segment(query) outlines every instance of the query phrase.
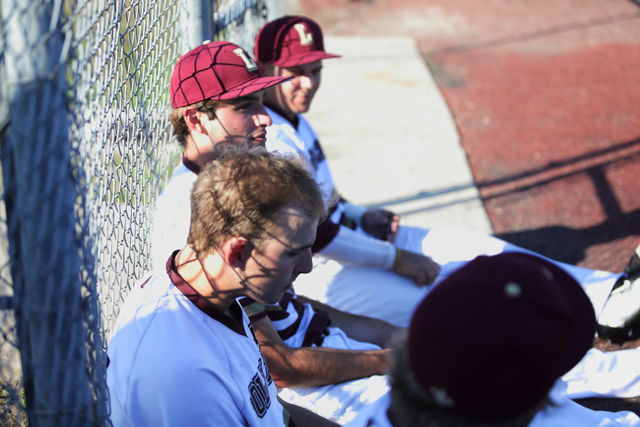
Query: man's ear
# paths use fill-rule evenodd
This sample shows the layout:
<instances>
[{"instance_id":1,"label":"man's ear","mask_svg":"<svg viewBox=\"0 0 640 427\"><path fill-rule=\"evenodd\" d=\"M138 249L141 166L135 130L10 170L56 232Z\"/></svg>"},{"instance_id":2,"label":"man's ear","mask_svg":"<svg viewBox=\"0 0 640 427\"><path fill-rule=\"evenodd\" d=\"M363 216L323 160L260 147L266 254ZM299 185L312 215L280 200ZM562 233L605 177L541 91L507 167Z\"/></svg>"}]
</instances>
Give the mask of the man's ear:
<instances>
[{"instance_id":1,"label":"man's ear","mask_svg":"<svg viewBox=\"0 0 640 427\"><path fill-rule=\"evenodd\" d=\"M204 134L208 134L203 122L203 118L208 118L205 113L199 111L194 108L185 108L183 113L183 117L187 126L190 131L199 133Z\"/></svg>"},{"instance_id":2,"label":"man's ear","mask_svg":"<svg viewBox=\"0 0 640 427\"><path fill-rule=\"evenodd\" d=\"M231 237L224 242L223 247L223 254L225 262L231 267L243 269L251 255L251 253L254 247L253 244L244 238L236 237Z\"/></svg>"}]
</instances>

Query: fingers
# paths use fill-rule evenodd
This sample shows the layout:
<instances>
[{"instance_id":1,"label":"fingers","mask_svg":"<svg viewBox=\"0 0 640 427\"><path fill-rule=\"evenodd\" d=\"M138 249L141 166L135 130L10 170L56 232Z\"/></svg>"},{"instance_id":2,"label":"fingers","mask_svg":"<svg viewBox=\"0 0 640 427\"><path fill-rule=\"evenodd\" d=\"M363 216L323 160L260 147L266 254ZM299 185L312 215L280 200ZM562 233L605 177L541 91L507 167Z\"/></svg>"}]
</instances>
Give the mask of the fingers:
<instances>
[{"instance_id":1,"label":"fingers","mask_svg":"<svg viewBox=\"0 0 640 427\"><path fill-rule=\"evenodd\" d=\"M391 226L391 232L395 233L397 232L399 228L399 224L400 218L398 215L393 215L391 221L390 228Z\"/></svg>"},{"instance_id":2,"label":"fingers","mask_svg":"<svg viewBox=\"0 0 640 427\"><path fill-rule=\"evenodd\" d=\"M397 273L410 279L418 286L424 286L433 283L438 276L441 267L429 257L413 252L397 249L393 270Z\"/></svg>"},{"instance_id":3,"label":"fingers","mask_svg":"<svg viewBox=\"0 0 640 427\"><path fill-rule=\"evenodd\" d=\"M430 273L425 269L426 270L421 271L418 277L415 282L417 286L425 286L430 284L433 280L431 277Z\"/></svg>"},{"instance_id":4,"label":"fingers","mask_svg":"<svg viewBox=\"0 0 640 427\"><path fill-rule=\"evenodd\" d=\"M395 215L393 215L390 222L389 226L389 230L387 234L386 235L386 240L390 242L394 242L398 232L399 228L399 216Z\"/></svg>"},{"instance_id":5,"label":"fingers","mask_svg":"<svg viewBox=\"0 0 640 427\"><path fill-rule=\"evenodd\" d=\"M361 219L361 225L364 231L376 238L382 240L386 239L390 230L390 218L381 210L373 210L365 212Z\"/></svg>"},{"instance_id":6,"label":"fingers","mask_svg":"<svg viewBox=\"0 0 640 427\"><path fill-rule=\"evenodd\" d=\"M378 239L393 242L399 227L399 217L392 212L382 209L376 209L365 212L361 219L361 226L363 230L372 236Z\"/></svg>"},{"instance_id":7,"label":"fingers","mask_svg":"<svg viewBox=\"0 0 640 427\"><path fill-rule=\"evenodd\" d=\"M435 262L430 258L425 256L419 255L422 259L419 268L419 272L415 279L416 285L421 286L426 286L431 284L435 281L438 276L440 272L440 265Z\"/></svg>"},{"instance_id":8,"label":"fingers","mask_svg":"<svg viewBox=\"0 0 640 427\"><path fill-rule=\"evenodd\" d=\"M440 272L440 265L435 262L431 259L427 257L426 257L428 261L426 265L426 279L424 283L423 284L425 285L429 285L433 283L436 279L438 276Z\"/></svg>"}]
</instances>

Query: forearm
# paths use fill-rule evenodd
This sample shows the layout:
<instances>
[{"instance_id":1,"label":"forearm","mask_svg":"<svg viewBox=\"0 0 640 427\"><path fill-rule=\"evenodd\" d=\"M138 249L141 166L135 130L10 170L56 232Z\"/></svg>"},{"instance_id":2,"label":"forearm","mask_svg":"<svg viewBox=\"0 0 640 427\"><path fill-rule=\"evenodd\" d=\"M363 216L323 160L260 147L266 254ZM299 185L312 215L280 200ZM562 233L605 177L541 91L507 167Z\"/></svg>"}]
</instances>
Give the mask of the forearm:
<instances>
[{"instance_id":1,"label":"forearm","mask_svg":"<svg viewBox=\"0 0 640 427\"><path fill-rule=\"evenodd\" d=\"M262 345L262 350L272 375L278 387L313 387L339 383L350 380L367 377L373 375L381 375L387 372L390 361L390 350L386 349L381 350L363 351L316 347L289 348L284 352L272 347Z\"/></svg>"},{"instance_id":2,"label":"forearm","mask_svg":"<svg viewBox=\"0 0 640 427\"><path fill-rule=\"evenodd\" d=\"M338 261L342 263L371 266L386 269L390 269L394 262L396 255L396 248L390 243L369 237L341 225L337 234L319 253L324 256Z\"/></svg>"},{"instance_id":3,"label":"forearm","mask_svg":"<svg viewBox=\"0 0 640 427\"><path fill-rule=\"evenodd\" d=\"M389 366L391 350L387 349L367 351L317 347L310 347L292 348L284 343L268 318L262 318L253 322L255 334L268 365L270 372L278 387L305 387L326 385L386 373Z\"/></svg>"}]
</instances>

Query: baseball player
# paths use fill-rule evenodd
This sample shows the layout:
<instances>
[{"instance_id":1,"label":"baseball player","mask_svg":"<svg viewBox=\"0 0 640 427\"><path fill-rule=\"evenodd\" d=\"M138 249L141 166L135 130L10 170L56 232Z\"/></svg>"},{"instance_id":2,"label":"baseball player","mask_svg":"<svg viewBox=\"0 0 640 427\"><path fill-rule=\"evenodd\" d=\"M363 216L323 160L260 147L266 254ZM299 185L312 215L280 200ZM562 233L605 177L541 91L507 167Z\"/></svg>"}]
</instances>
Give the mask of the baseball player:
<instances>
[{"instance_id":1,"label":"baseball player","mask_svg":"<svg viewBox=\"0 0 640 427\"><path fill-rule=\"evenodd\" d=\"M163 266L166 261L166 254L184 245L189 229L190 207L189 198L190 192L200 170L229 146L250 146L264 145L266 137L266 127L272 123L262 104L263 89L284 82L286 78L263 77L259 72L256 64L248 53L233 43L222 41L204 43L178 59L173 71L170 84L171 113L169 117L175 136L183 150L182 161L174 170L168 183L156 204L153 221L151 240L151 257L154 268Z\"/></svg>"},{"instance_id":2,"label":"baseball player","mask_svg":"<svg viewBox=\"0 0 640 427\"><path fill-rule=\"evenodd\" d=\"M181 58L175 66L171 82L171 101L174 108L170 116L176 137L183 146L183 159L158 201L155 213L152 238L154 266L161 270L166 263L167 254L185 245L190 228L189 220L192 216L188 196L199 173L207 162L218 157L230 145L259 145L265 141L265 127L271 123L260 103L259 90L281 82L287 78L262 79L246 53L231 43L214 42L200 46ZM341 323L339 315L334 316L334 323L346 325L346 331L335 328L331 330L333 338L327 338L325 343L331 343L331 349L298 346L291 349L289 361L296 367L303 367L304 385L313 386L323 383L327 386L325 400L334 395L338 402L328 413L336 420L352 418L360 407L375 400L386 392L386 379L382 374L387 371L390 350L382 348L397 328L383 321L345 314L346 322ZM308 312L293 328L300 328L300 334L312 336L307 330L316 330L313 347L317 347L325 337L327 315L320 311L314 311L307 303ZM293 294L288 292L280 303L293 298ZM259 299L251 299L251 303L262 305ZM349 337L347 333L354 334L356 339ZM315 410L315 405L311 404L308 408Z\"/></svg>"},{"instance_id":3,"label":"baseball player","mask_svg":"<svg viewBox=\"0 0 640 427\"><path fill-rule=\"evenodd\" d=\"M429 290L414 285L430 284L438 270L432 260L441 265L440 280L464 263L481 254L491 255L506 251L528 251L488 235L462 229L440 228L428 229L398 226L398 217L387 211L376 210L368 211L339 197L325 156L316 134L303 114L308 111L321 82L322 61L339 56L325 51L321 29L312 19L300 16L285 16L268 23L258 32L254 47L254 55L263 74L291 78L286 82L265 91L264 102L273 123L267 129L267 148L271 151L297 156L306 164L323 191L325 202L333 214L321 225L314 248L321 256L314 258L314 272L301 278L294 284L298 293L346 311L380 318L402 326L407 326L413 308ZM600 313L620 274L592 270L566 264L560 264L578 279L593 302L596 313ZM637 314L640 303L636 298L637 303L622 316L623 323ZM630 328L628 322L623 332Z\"/></svg>"},{"instance_id":4,"label":"baseball player","mask_svg":"<svg viewBox=\"0 0 640 427\"><path fill-rule=\"evenodd\" d=\"M120 311L108 351L110 363L107 372L112 420L115 426L191 426L288 425L290 419L277 399L276 388L247 318L236 298L246 296L263 303L277 303L298 274L310 272L311 266L311 246L314 241L319 218L324 214L323 202L317 185L304 169L290 161L269 154L263 148L252 151L229 151L201 170L191 195L192 213L187 244L180 250L167 254L166 267L147 274L132 290Z\"/></svg>"},{"instance_id":5,"label":"baseball player","mask_svg":"<svg viewBox=\"0 0 640 427\"><path fill-rule=\"evenodd\" d=\"M453 426L582 426L639 425L640 419L636 414L626 411L613 413L588 409L566 398L556 384L559 377L571 369L590 348L595 330L595 318L592 305L578 283L569 275L554 264L536 256L520 253L503 253L492 257L480 256L447 277L419 304L414 314L407 334L396 353L390 375L391 393L362 412L349 426L404 427ZM442 347L433 343L447 342Z\"/></svg>"}]
</instances>

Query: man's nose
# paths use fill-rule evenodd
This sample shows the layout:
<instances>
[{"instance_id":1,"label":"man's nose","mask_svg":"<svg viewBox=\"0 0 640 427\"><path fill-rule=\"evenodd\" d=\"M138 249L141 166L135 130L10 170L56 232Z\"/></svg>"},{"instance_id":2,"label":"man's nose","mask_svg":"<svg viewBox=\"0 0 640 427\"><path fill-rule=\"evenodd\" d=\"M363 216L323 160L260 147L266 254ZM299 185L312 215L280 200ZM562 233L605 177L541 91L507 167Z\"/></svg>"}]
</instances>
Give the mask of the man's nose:
<instances>
[{"instance_id":1,"label":"man's nose","mask_svg":"<svg viewBox=\"0 0 640 427\"><path fill-rule=\"evenodd\" d=\"M312 258L311 249L307 249L304 254L300 256L296 269L298 274L304 274L308 273L312 270L313 264Z\"/></svg>"},{"instance_id":2,"label":"man's nose","mask_svg":"<svg viewBox=\"0 0 640 427\"><path fill-rule=\"evenodd\" d=\"M255 115L255 122L258 127L263 126L267 127L271 125L272 123L271 117L269 115L264 108L263 106L260 111Z\"/></svg>"},{"instance_id":3,"label":"man's nose","mask_svg":"<svg viewBox=\"0 0 640 427\"><path fill-rule=\"evenodd\" d=\"M300 86L303 88L309 89L313 88L314 85L313 80L310 76L303 75L299 77Z\"/></svg>"}]
</instances>

